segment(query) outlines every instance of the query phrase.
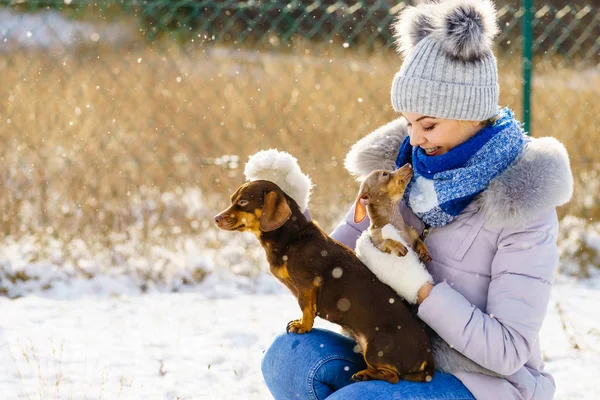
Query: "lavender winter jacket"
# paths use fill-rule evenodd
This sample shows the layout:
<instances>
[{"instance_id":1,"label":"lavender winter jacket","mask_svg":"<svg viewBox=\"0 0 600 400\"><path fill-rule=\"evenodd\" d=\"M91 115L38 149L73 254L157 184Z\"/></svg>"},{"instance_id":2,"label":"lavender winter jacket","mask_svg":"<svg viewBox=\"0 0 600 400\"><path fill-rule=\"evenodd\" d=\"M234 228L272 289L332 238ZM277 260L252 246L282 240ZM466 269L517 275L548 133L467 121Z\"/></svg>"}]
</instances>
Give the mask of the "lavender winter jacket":
<instances>
[{"instance_id":1,"label":"lavender winter jacket","mask_svg":"<svg viewBox=\"0 0 600 400\"><path fill-rule=\"evenodd\" d=\"M443 227L434 229L425 240L433 260L427 267L436 283L429 296L419 307L418 316L456 349L479 364L506 377L497 378L474 373L460 373L456 375L477 399L552 399L556 385L551 375L545 372L538 340L538 334L545 316L553 280L558 263L557 237L558 225L555 207L568 202L572 193L572 177L567 153L562 144L551 138L531 139L515 163L492 181L489 187L452 222ZM406 131L406 120L400 118L378 129L355 144L347 155L345 164L350 173L360 178L375 169L395 169L395 160ZM357 237L370 225L368 219L356 225L351 210L330 236L354 249ZM401 211L407 223L422 231L423 223L403 204Z\"/></svg>"}]
</instances>

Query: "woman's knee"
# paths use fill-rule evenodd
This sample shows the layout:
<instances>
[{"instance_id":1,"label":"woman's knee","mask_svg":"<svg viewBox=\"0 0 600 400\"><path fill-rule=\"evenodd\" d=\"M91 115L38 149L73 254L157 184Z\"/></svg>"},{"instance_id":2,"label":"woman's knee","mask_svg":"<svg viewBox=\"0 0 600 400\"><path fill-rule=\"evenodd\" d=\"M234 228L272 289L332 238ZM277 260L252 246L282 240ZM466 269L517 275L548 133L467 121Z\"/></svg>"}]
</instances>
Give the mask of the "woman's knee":
<instances>
[{"instance_id":1,"label":"woman's knee","mask_svg":"<svg viewBox=\"0 0 600 400\"><path fill-rule=\"evenodd\" d=\"M355 343L350 339L331 331L319 329L314 329L309 333L302 334L286 333L278 335L264 354L261 366L263 375L283 374L287 371L294 371L294 373L307 373L310 368L322 358L332 354L347 353L351 353Z\"/></svg>"},{"instance_id":2,"label":"woman's knee","mask_svg":"<svg viewBox=\"0 0 600 400\"><path fill-rule=\"evenodd\" d=\"M284 333L277 336L265 352L261 364L261 368L263 375L266 379L283 370L287 370L288 363L291 363L290 350L294 348L293 346L297 346L297 339L291 335Z\"/></svg>"},{"instance_id":3,"label":"woman's knee","mask_svg":"<svg viewBox=\"0 0 600 400\"><path fill-rule=\"evenodd\" d=\"M357 362L362 362L362 355L354 352L354 341L331 331L315 329L308 334L284 334L277 336L265 353L261 365L262 373L266 384L275 398L294 398L294 393L301 398L325 398L323 390L331 391L324 382L330 376L339 379L341 375L332 370L342 370L344 375L356 369ZM338 366L338 362L343 362L344 366ZM344 370L345 365L352 368Z\"/></svg>"}]
</instances>

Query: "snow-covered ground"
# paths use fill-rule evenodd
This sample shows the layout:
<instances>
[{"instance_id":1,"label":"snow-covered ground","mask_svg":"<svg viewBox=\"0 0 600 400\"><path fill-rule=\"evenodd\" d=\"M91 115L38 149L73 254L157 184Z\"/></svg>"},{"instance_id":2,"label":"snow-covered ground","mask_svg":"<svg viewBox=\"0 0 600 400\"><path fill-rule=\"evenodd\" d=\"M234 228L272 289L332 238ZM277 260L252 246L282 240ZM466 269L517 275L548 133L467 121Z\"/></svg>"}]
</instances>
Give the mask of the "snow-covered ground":
<instances>
[{"instance_id":1,"label":"snow-covered ground","mask_svg":"<svg viewBox=\"0 0 600 400\"><path fill-rule=\"evenodd\" d=\"M3 399L63 398L82 399L86 398L201 399L271 399L260 374L260 361L263 351L277 333L281 333L288 321L299 316L299 309L292 296L265 274L255 281L263 289L249 295L248 290L231 279L208 279L192 292L84 296L82 291L73 291L73 296L64 296L43 292L12 300L0 297L0 391ZM554 374L558 384L557 399L596 399L600 393L600 330L598 308L600 301L600 278L579 281L559 276L541 335L541 343L548 370ZM336 328L324 321L318 321L316 326Z\"/></svg>"}]
</instances>

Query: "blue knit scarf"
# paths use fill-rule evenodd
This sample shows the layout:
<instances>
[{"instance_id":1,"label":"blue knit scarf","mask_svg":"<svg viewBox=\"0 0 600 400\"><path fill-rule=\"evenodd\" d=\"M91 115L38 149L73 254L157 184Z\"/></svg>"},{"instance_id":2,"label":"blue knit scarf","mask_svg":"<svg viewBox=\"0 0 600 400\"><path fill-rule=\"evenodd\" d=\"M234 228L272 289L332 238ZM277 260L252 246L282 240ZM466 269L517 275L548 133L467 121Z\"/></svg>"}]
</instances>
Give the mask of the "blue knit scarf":
<instances>
[{"instance_id":1,"label":"blue knit scarf","mask_svg":"<svg viewBox=\"0 0 600 400\"><path fill-rule=\"evenodd\" d=\"M525 141L525 136L518 121L514 119L512 111L506 108L500 111L498 120L492 125L484 127L468 140L444 154L437 156L427 156L422 148L411 146L409 135L403 140L396 162L397 168L411 161L414 171L413 176L405 191L404 200L409 207L426 225L440 227L447 224L460 214L479 193L486 189L492 179L504 171L513 162L523 149Z\"/></svg>"}]
</instances>

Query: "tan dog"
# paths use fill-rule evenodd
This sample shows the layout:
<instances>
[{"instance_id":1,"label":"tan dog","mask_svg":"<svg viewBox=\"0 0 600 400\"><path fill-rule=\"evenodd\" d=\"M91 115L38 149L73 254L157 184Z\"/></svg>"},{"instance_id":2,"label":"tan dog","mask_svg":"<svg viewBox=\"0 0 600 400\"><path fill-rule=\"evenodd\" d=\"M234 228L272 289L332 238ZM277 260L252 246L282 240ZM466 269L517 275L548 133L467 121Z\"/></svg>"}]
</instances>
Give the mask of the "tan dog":
<instances>
[{"instance_id":1,"label":"tan dog","mask_svg":"<svg viewBox=\"0 0 600 400\"><path fill-rule=\"evenodd\" d=\"M418 254L420 260L425 263L431 262L431 258L425 245L414 228L405 224L399 209L399 205L407 185L410 181L413 172L411 164L406 164L395 172L380 170L373 171L361 184L355 206L354 223L360 223L368 213L370 220L369 234L373 243L379 250L399 256L407 255L407 248L400 242L390 239L384 239L380 230L387 224L392 224L406 243Z\"/></svg>"},{"instance_id":2,"label":"tan dog","mask_svg":"<svg viewBox=\"0 0 600 400\"><path fill-rule=\"evenodd\" d=\"M397 230L401 237L415 252L422 263L429 263L431 259L426 246L414 228L405 224L400 212L399 203L402 199L407 185L410 181L413 172L411 164L406 164L395 172L382 170L373 171L362 183L356 202L354 219L356 223L362 221L368 213L371 221L369 229L370 240L378 250L400 256L406 256L407 248L398 241L384 237L381 230L390 223ZM432 354L436 368L448 373L464 372L473 372L498 377L500 375L479 365L452 348L431 329L427 329L430 339ZM393 268L390 264L383 269ZM407 279L404 275L400 279Z\"/></svg>"}]
</instances>

